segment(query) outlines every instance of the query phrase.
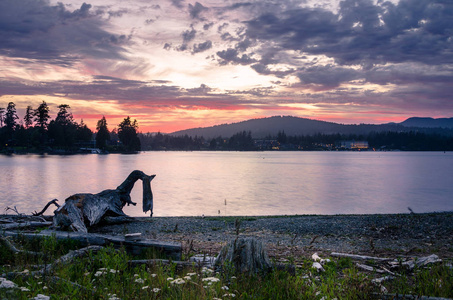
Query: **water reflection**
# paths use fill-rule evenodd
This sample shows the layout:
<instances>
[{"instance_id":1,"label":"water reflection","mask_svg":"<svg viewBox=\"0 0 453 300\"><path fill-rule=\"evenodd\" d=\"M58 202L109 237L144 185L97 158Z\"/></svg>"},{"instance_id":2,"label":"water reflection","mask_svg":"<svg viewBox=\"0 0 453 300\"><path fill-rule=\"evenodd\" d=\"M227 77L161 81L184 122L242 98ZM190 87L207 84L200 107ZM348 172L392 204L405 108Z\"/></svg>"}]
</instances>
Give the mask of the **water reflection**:
<instances>
[{"instance_id":1,"label":"water reflection","mask_svg":"<svg viewBox=\"0 0 453 300\"><path fill-rule=\"evenodd\" d=\"M132 170L139 169L148 174L158 174L152 183L155 198L154 216L176 216L219 215L246 215L381 213L406 213L409 206L416 212L453 210L453 180L453 153L419 152L404 153L344 152L149 152L138 155L123 155L25 156L0 156L2 178L0 184L0 208L16 205L21 212L28 213L40 209L50 200L57 198L61 202L70 195L83 192L94 193L117 187ZM125 213L141 217L141 184L132 191L132 199L140 204L135 207L125 207Z\"/></svg>"}]
</instances>

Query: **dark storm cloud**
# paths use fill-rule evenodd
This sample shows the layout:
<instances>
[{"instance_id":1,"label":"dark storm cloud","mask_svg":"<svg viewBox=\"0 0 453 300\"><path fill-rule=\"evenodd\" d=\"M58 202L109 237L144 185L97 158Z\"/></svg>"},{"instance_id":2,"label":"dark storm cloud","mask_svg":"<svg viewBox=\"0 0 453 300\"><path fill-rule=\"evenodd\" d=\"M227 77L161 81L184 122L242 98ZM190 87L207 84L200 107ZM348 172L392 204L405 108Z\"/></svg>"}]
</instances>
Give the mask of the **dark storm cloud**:
<instances>
[{"instance_id":1,"label":"dark storm cloud","mask_svg":"<svg viewBox=\"0 0 453 300\"><path fill-rule=\"evenodd\" d=\"M285 71L276 70L278 71L270 70L267 65L260 63L258 63L251 66L251 68L255 70L258 73L264 75L274 75L280 78L282 78L286 76L294 73L295 71L294 69L290 69Z\"/></svg>"},{"instance_id":2,"label":"dark storm cloud","mask_svg":"<svg viewBox=\"0 0 453 300\"><path fill-rule=\"evenodd\" d=\"M206 20L204 18L200 16L202 12L206 11L209 9L198 2L196 2L195 5L189 4L189 10L190 16L194 19Z\"/></svg>"},{"instance_id":3,"label":"dark storm cloud","mask_svg":"<svg viewBox=\"0 0 453 300\"><path fill-rule=\"evenodd\" d=\"M453 2L444 2L428 0L401 0L397 5L387 2L375 5L370 0L348 0L341 2L338 14L322 9L302 8L286 11L265 13L247 22L247 36L258 40L276 42L284 49L296 50L315 55L323 54L333 58L340 64L360 64L367 66L389 62L397 63L406 61L419 62L430 64L441 64L453 62L453 41L451 37L453 25Z\"/></svg>"},{"instance_id":4,"label":"dark storm cloud","mask_svg":"<svg viewBox=\"0 0 453 300\"><path fill-rule=\"evenodd\" d=\"M0 96L7 95L47 95L76 100L98 100L115 101L127 105L153 106L157 105L162 106L199 106L203 106L211 108L222 108L246 104L248 101L234 95L227 93L211 93L212 89L203 83L197 88L187 89L172 85L165 81L149 81L129 80L107 76L93 76L92 82L66 80L58 81L36 83L23 81L12 81L4 78L0 78Z\"/></svg>"},{"instance_id":5,"label":"dark storm cloud","mask_svg":"<svg viewBox=\"0 0 453 300\"><path fill-rule=\"evenodd\" d=\"M331 88L338 87L342 82L347 82L358 79L362 76L361 72L348 68L337 67L330 65L324 66L318 66L306 68L302 69L297 75L301 82L301 83L306 84L322 85L322 86Z\"/></svg>"},{"instance_id":6,"label":"dark storm cloud","mask_svg":"<svg viewBox=\"0 0 453 300\"><path fill-rule=\"evenodd\" d=\"M183 38L183 43L187 43L191 41L195 38L197 32L192 26L191 30L187 30L182 33L181 35Z\"/></svg>"},{"instance_id":7,"label":"dark storm cloud","mask_svg":"<svg viewBox=\"0 0 453 300\"><path fill-rule=\"evenodd\" d=\"M115 36L103 29L105 24L98 16L90 13L91 5L84 3L80 8L69 12L61 3L52 7L47 0L1 0L0 5L0 54L13 57L43 60L47 62L66 66L83 57L123 59L124 49L119 45L126 39L122 36Z\"/></svg>"},{"instance_id":8,"label":"dark storm cloud","mask_svg":"<svg viewBox=\"0 0 453 300\"><path fill-rule=\"evenodd\" d=\"M224 65L229 63L236 64L247 65L255 62L257 61L249 56L250 55L244 54L240 55L238 51L238 50L230 48L229 49L217 52L217 57L218 55L221 59L220 64Z\"/></svg>"},{"instance_id":9,"label":"dark storm cloud","mask_svg":"<svg viewBox=\"0 0 453 300\"><path fill-rule=\"evenodd\" d=\"M183 4L184 0L171 0L172 5L173 5L178 8L183 8L184 6Z\"/></svg>"},{"instance_id":10,"label":"dark storm cloud","mask_svg":"<svg viewBox=\"0 0 453 300\"><path fill-rule=\"evenodd\" d=\"M197 53L205 51L212 48L212 42L208 40L209 41L207 41L203 43L195 44L193 47L193 53Z\"/></svg>"},{"instance_id":11,"label":"dark storm cloud","mask_svg":"<svg viewBox=\"0 0 453 300\"><path fill-rule=\"evenodd\" d=\"M270 9L258 3L254 4L260 13L253 18L245 22L246 28L245 32L236 38L227 33L222 36L223 40L236 42L235 47L217 52L221 64L234 63L249 64L259 74L283 77L293 74L300 78L301 84L320 90L338 89L341 84L360 79L362 83L413 85L426 86L432 83L436 85L436 89L429 89L431 97L447 94L453 84L453 76L452 67L447 67L453 63L453 2L437 0L400 0L397 5L387 1L380 1L376 4L370 0L346 0L341 2L337 12L319 8L304 8L291 6L290 1L282 2L280 6L271 6ZM259 61L247 60L240 61L241 56L251 45L260 56ZM319 58L315 60L302 57L285 58L284 51L295 51L304 55L313 55ZM267 66L280 63L288 64L290 68L286 71L275 71ZM333 59L333 63L318 65L323 56Z\"/></svg>"}]
</instances>

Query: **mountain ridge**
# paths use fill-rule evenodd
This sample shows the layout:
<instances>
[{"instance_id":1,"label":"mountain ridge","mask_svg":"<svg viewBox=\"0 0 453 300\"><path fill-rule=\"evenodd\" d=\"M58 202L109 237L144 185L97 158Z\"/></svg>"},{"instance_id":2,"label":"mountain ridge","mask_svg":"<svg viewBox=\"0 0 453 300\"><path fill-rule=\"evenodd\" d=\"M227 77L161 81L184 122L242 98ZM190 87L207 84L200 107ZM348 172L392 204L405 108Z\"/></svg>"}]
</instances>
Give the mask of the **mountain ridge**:
<instances>
[{"instance_id":1,"label":"mountain ridge","mask_svg":"<svg viewBox=\"0 0 453 300\"><path fill-rule=\"evenodd\" d=\"M337 123L290 116L273 116L264 118L252 119L229 124L223 124L207 127L200 127L177 131L169 134L173 136L181 136L186 135L194 137L196 136L208 139L219 137L230 137L238 132L251 131L253 138L264 138L270 136L276 136L280 131L290 136L299 135L329 134L367 134L374 131L378 132L387 131L418 131L422 129L425 131L453 131L453 118L443 118L439 119L415 117L409 118L401 123L373 124L346 125Z\"/></svg>"}]
</instances>

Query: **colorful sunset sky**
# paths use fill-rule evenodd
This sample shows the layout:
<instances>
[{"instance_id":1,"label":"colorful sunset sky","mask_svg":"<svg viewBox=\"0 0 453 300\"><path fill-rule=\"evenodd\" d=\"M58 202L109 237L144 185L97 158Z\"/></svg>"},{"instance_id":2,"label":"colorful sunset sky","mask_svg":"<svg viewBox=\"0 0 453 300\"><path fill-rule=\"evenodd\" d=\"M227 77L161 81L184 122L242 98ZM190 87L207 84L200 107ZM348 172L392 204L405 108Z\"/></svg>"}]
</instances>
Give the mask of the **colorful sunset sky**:
<instances>
[{"instance_id":1,"label":"colorful sunset sky","mask_svg":"<svg viewBox=\"0 0 453 300\"><path fill-rule=\"evenodd\" d=\"M104 114L111 130L126 116L137 119L141 132L168 132L195 127L203 127L277 115L289 115L348 124L400 122L411 116L440 118L453 117L453 0L348 0L342 1L328 0L103 0L0 0L0 107L5 108L10 101L15 102L21 120L27 106L37 107L42 101L46 101L54 118L60 104L69 104L77 123L82 119L94 131L97 122Z\"/></svg>"}]
</instances>

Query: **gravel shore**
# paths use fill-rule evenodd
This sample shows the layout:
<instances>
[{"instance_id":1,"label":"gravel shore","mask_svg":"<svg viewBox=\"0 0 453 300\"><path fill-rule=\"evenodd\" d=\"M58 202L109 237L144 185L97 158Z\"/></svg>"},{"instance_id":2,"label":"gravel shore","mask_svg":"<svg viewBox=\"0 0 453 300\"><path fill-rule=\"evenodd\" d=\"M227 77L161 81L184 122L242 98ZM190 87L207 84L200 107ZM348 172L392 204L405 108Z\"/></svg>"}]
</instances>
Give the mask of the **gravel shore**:
<instances>
[{"instance_id":1,"label":"gravel shore","mask_svg":"<svg viewBox=\"0 0 453 300\"><path fill-rule=\"evenodd\" d=\"M168 217L136 218L131 222L123 224L100 226L89 231L116 235L130 233L142 233L142 237L159 240L180 242L183 246L183 251L216 255L224 244L236 237L235 221L240 220L239 235L254 237L262 241L265 245L270 257L281 259L289 257L307 257L316 252L326 256L333 252L337 252L383 256L420 256L428 254L436 254L443 258L453 258L453 211L444 213L368 215L320 215L249 217Z\"/></svg>"}]
</instances>

